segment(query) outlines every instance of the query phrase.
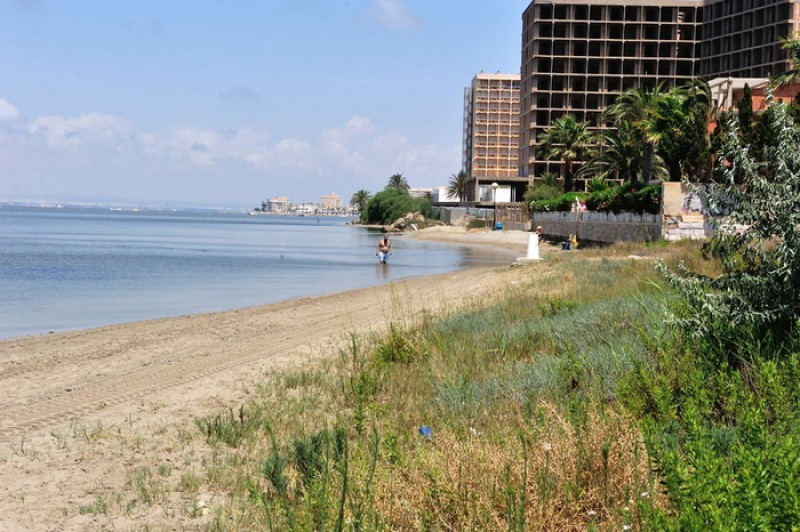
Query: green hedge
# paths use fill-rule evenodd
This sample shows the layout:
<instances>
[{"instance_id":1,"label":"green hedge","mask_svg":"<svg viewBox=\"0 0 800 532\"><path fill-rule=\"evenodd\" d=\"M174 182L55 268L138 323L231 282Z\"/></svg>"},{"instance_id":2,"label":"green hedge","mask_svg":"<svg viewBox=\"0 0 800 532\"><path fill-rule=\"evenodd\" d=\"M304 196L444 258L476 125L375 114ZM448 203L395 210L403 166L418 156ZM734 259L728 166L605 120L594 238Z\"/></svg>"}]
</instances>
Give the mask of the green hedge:
<instances>
[{"instance_id":1,"label":"green hedge","mask_svg":"<svg viewBox=\"0 0 800 532\"><path fill-rule=\"evenodd\" d=\"M538 212L549 211L570 211L575 204L576 200L585 201L589 195L581 192L570 192L554 198L550 199L537 200L532 202L531 206L533 210Z\"/></svg>"},{"instance_id":2,"label":"green hedge","mask_svg":"<svg viewBox=\"0 0 800 532\"><path fill-rule=\"evenodd\" d=\"M576 199L586 202L586 208L591 211L610 212L656 213L660 212L661 185L645 185L634 183L625 183L625 184L589 194L578 192L572 192L550 199L538 200L531 202L531 208L536 212L559 211L570 211L574 206Z\"/></svg>"},{"instance_id":3,"label":"green hedge","mask_svg":"<svg viewBox=\"0 0 800 532\"><path fill-rule=\"evenodd\" d=\"M591 194L586 203L587 209L595 211L646 213L656 214L660 211L661 185L644 185L633 183L626 183L621 186L597 193Z\"/></svg>"}]
</instances>

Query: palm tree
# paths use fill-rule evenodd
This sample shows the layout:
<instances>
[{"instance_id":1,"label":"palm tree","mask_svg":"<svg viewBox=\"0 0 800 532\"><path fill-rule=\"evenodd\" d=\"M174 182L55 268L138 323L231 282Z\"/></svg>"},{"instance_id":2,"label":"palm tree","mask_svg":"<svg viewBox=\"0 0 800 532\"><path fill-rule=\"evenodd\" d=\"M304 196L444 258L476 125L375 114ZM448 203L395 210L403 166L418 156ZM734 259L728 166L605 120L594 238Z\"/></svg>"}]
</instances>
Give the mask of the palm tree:
<instances>
[{"instance_id":1,"label":"palm tree","mask_svg":"<svg viewBox=\"0 0 800 532\"><path fill-rule=\"evenodd\" d=\"M641 163L643 148L643 140L638 129L629 122L621 120L615 129L608 129L603 132L601 140L602 147L600 152L578 170L578 176L583 177L601 179L618 179L628 182L636 182L643 181L643 167ZM651 165L651 170L654 176L667 176L667 170L660 156L653 154Z\"/></svg>"},{"instance_id":2,"label":"palm tree","mask_svg":"<svg viewBox=\"0 0 800 532\"><path fill-rule=\"evenodd\" d=\"M357 208L360 213L366 206L368 202L371 197L371 193L364 189L360 189L351 196L350 205Z\"/></svg>"},{"instance_id":3,"label":"palm tree","mask_svg":"<svg viewBox=\"0 0 800 532\"><path fill-rule=\"evenodd\" d=\"M408 191L410 187L405 177L400 173L390 176L386 188L394 188L403 190Z\"/></svg>"},{"instance_id":4,"label":"palm tree","mask_svg":"<svg viewBox=\"0 0 800 532\"><path fill-rule=\"evenodd\" d=\"M781 40L782 48L788 52L789 69L785 72L776 78L778 85L787 85L800 80L800 32L785 38Z\"/></svg>"},{"instance_id":5,"label":"palm tree","mask_svg":"<svg viewBox=\"0 0 800 532\"><path fill-rule=\"evenodd\" d=\"M641 178L645 183L651 180L654 172L657 145L665 133L665 121L661 112L665 102L663 98L667 97L663 91L663 84L658 84L653 89L641 88L632 88L621 93L614 103L606 109L605 116L612 119L618 128L621 122L628 122L642 139L641 167L642 165Z\"/></svg>"},{"instance_id":6,"label":"palm tree","mask_svg":"<svg viewBox=\"0 0 800 532\"><path fill-rule=\"evenodd\" d=\"M554 172L543 172L539 178L539 184L555 188L560 188L560 182L559 184L560 177L558 173Z\"/></svg>"},{"instance_id":7,"label":"palm tree","mask_svg":"<svg viewBox=\"0 0 800 532\"><path fill-rule=\"evenodd\" d=\"M451 197L457 197L459 201L465 201L467 197L469 176L464 170L461 170L457 173L451 175L450 180L446 189L447 194Z\"/></svg>"},{"instance_id":8,"label":"palm tree","mask_svg":"<svg viewBox=\"0 0 800 532\"><path fill-rule=\"evenodd\" d=\"M589 129L587 122L578 122L572 115L567 115L556 120L552 128L546 131L540 139L541 147L544 153L544 159L561 159L564 163L564 192L570 192L574 189L573 170L573 162L582 158L592 143L593 136Z\"/></svg>"}]
</instances>

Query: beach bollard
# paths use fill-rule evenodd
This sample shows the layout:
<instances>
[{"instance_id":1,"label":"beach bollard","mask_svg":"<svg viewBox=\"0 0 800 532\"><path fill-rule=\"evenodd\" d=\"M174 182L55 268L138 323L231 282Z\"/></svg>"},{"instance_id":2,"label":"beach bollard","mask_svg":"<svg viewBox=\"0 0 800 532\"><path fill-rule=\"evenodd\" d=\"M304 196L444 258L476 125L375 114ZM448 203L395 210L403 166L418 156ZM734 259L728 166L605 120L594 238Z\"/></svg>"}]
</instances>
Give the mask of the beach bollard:
<instances>
[{"instance_id":1,"label":"beach bollard","mask_svg":"<svg viewBox=\"0 0 800 532\"><path fill-rule=\"evenodd\" d=\"M532 260L537 260L541 258L539 252L539 235L536 233L532 233L528 235L528 239L527 254L526 258Z\"/></svg>"},{"instance_id":2,"label":"beach bollard","mask_svg":"<svg viewBox=\"0 0 800 532\"><path fill-rule=\"evenodd\" d=\"M517 259L518 262L523 262L541 260L539 249L539 234L535 232L528 234L527 254L526 257Z\"/></svg>"}]
</instances>

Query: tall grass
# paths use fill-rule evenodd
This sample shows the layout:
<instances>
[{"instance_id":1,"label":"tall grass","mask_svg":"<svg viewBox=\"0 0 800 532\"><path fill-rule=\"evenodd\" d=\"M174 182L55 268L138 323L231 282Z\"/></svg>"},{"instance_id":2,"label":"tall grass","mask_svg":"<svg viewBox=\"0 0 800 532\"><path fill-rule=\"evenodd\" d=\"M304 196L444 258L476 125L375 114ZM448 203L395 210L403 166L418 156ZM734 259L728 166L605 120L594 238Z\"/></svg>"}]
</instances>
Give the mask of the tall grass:
<instances>
[{"instance_id":1,"label":"tall grass","mask_svg":"<svg viewBox=\"0 0 800 532\"><path fill-rule=\"evenodd\" d=\"M532 268L522 270L508 293L489 302L476 302L442 317L400 318L385 334L371 338L354 336L336 364L325 372L277 378L262 387L262 395L241 408L198 420L201 433L216 450L207 470L215 488L229 495L217 510L212 529L366 530L391 529L560 530L621 527L642 519L637 502L640 493L652 493L656 509L662 500L657 495L639 425L618 402L619 382L642 360L647 349L641 333L658 305L652 264L605 255L579 260L564 255L545 277ZM431 436L420 435L422 426L430 427Z\"/></svg>"}]
</instances>

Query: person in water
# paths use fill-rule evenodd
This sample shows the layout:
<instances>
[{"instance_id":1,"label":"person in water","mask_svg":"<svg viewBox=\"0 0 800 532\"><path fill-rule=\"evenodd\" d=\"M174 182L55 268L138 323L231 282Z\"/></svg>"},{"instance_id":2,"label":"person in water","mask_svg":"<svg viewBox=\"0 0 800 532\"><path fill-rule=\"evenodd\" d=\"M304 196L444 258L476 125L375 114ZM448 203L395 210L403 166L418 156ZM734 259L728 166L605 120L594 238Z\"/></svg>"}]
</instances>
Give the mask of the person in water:
<instances>
[{"instance_id":1,"label":"person in water","mask_svg":"<svg viewBox=\"0 0 800 532\"><path fill-rule=\"evenodd\" d=\"M384 236L384 237L380 239L377 246L377 250L376 254L379 258L380 262L386 263L388 258L391 254L391 243L389 240L389 238Z\"/></svg>"}]
</instances>

